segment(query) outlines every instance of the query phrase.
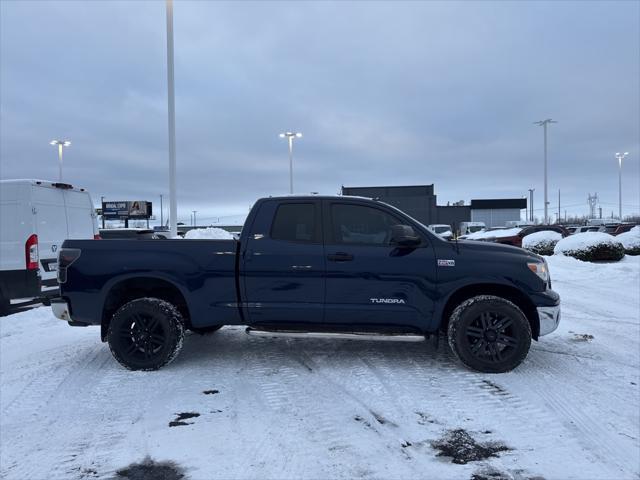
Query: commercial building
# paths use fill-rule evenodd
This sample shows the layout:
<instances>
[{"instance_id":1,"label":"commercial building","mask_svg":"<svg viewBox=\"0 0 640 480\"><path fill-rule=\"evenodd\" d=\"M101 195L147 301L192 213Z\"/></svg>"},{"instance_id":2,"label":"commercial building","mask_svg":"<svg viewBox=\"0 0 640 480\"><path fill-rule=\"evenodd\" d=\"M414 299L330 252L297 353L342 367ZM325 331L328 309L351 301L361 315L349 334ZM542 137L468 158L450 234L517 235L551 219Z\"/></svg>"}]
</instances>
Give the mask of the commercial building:
<instances>
[{"instance_id":1,"label":"commercial building","mask_svg":"<svg viewBox=\"0 0 640 480\"><path fill-rule=\"evenodd\" d=\"M527 208L526 198L514 199L494 199L472 200L470 205L451 205L443 206L437 205L437 197L434 192L434 184L429 185L401 186L348 187L342 186L342 195L358 196L374 198L399 208L425 225L434 224L449 224L457 231L460 222L471 221L483 221L488 227L499 226L504 226L507 221L521 220L521 210Z\"/></svg>"},{"instance_id":2,"label":"commercial building","mask_svg":"<svg viewBox=\"0 0 640 480\"><path fill-rule=\"evenodd\" d=\"M519 199L493 199L471 200L471 221L478 222L484 222L488 227L503 226L509 221L521 220L521 210L527 208L527 201L525 197Z\"/></svg>"}]
</instances>

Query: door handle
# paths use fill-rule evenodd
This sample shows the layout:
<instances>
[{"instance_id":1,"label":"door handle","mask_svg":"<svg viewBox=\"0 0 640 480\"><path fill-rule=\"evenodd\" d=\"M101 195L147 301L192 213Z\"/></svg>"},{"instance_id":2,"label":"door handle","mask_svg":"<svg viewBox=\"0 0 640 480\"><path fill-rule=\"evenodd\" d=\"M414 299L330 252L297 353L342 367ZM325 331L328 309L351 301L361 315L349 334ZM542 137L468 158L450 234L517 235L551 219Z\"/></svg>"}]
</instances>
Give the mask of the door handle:
<instances>
[{"instance_id":1,"label":"door handle","mask_svg":"<svg viewBox=\"0 0 640 480\"><path fill-rule=\"evenodd\" d=\"M339 262L352 261L355 257L351 254L346 253L342 252L338 252L334 254L329 254L327 257L329 261Z\"/></svg>"}]
</instances>

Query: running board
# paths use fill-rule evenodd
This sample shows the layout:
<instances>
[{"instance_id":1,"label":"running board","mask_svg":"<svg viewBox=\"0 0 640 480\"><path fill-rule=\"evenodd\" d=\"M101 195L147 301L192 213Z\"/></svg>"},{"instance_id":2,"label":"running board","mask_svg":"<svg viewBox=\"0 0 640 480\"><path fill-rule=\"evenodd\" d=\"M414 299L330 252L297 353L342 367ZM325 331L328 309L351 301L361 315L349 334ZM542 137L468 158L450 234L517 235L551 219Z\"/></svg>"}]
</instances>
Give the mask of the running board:
<instances>
[{"instance_id":1,"label":"running board","mask_svg":"<svg viewBox=\"0 0 640 480\"><path fill-rule=\"evenodd\" d=\"M352 332L348 333L334 332L327 332L272 330L263 330L246 327L246 334L254 336L272 337L274 336L290 338L305 338L309 339L318 338L328 338L352 340L385 341L419 342L427 340L424 335L402 334L384 334L365 332Z\"/></svg>"}]
</instances>

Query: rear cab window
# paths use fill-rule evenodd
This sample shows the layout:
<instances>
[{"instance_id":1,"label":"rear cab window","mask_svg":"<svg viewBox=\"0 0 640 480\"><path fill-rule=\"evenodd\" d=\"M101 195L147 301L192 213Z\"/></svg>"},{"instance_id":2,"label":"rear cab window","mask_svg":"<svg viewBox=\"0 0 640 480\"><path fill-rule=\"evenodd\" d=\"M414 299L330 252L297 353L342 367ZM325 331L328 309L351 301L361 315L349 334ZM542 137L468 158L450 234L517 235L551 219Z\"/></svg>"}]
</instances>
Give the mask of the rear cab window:
<instances>
[{"instance_id":1,"label":"rear cab window","mask_svg":"<svg viewBox=\"0 0 640 480\"><path fill-rule=\"evenodd\" d=\"M318 209L315 203L309 202L307 203L283 203L278 206L272 223L270 235L271 239L293 242L312 243L320 243L320 237L319 214Z\"/></svg>"}]
</instances>

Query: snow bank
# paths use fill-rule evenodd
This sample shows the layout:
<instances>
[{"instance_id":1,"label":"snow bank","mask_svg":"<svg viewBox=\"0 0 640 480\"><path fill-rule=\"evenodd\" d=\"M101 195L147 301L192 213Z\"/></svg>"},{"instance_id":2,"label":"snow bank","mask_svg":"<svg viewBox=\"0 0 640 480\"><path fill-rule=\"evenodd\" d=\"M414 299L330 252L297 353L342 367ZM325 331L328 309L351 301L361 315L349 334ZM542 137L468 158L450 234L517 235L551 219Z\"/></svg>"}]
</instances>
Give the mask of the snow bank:
<instances>
[{"instance_id":1,"label":"snow bank","mask_svg":"<svg viewBox=\"0 0 640 480\"><path fill-rule=\"evenodd\" d=\"M623 245L626 254L633 255L640 255L640 226L636 226L629 231L621 234L614 238Z\"/></svg>"},{"instance_id":2,"label":"snow bank","mask_svg":"<svg viewBox=\"0 0 640 480\"><path fill-rule=\"evenodd\" d=\"M202 228L190 230L185 234L185 239L232 239L234 238L232 234L223 229L214 227L207 228Z\"/></svg>"},{"instance_id":3,"label":"snow bank","mask_svg":"<svg viewBox=\"0 0 640 480\"><path fill-rule=\"evenodd\" d=\"M476 232L468 235L464 238L467 240L484 240L492 238L502 238L514 236L519 234L522 230L522 228L508 228L510 229L505 229L488 231Z\"/></svg>"},{"instance_id":4,"label":"snow bank","mask_svg":"<svg viewBox=\"0 0 640 480\"><path fill-rule=\"evenodd\" d=\"M573 257L585 261L604 261L611 260L616 261L621 259L625 254L623 245L614 236L601 232L584 232L569 236L559 241L554 248L554 253Z\"/></svg>"},{"instance_id":5,"label":"snow bank","mask_svg":"<svg viewBox=\"0 0 640 480\"><path fill-rule=\"evenodd\" d=\"M531 234L524 237L522 243L522 247L535 253L542 255L553 255L555 246L562 239L562 235L560 233L553 231L540 231Z\"/></svg>"}]
</instances>

